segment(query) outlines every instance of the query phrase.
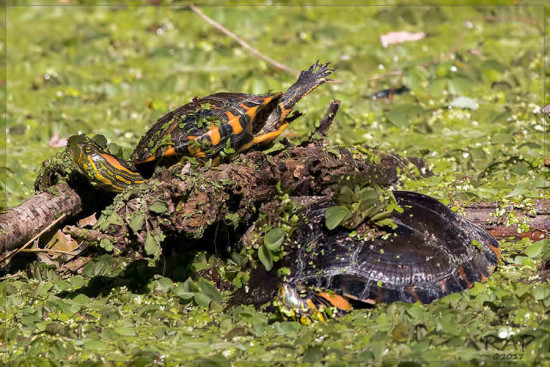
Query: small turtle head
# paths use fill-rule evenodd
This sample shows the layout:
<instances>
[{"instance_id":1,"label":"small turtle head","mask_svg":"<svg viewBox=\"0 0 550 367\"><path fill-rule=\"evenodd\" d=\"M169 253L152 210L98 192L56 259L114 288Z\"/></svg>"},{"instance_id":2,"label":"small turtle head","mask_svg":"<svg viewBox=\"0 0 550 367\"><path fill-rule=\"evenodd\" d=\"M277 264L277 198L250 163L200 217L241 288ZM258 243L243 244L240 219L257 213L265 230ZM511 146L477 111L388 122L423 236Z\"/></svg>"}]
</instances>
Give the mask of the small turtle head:
<instances>
[{"instance_id":1,"label":"small turtle head","mask_svg":"<svg viewBox=\"0 0 550 367\"><path fill-rule=\"evenodd\" d=\"M98 143L98 138L91 139L84 135L75 135L69 138L68 149L72 156L74 162L82 174L87 178L90 183L108 191L120 192L131 185L143 183L145 180L130 164L112 155L105 152L102 145Z\"/></svg>"}]
</instances>

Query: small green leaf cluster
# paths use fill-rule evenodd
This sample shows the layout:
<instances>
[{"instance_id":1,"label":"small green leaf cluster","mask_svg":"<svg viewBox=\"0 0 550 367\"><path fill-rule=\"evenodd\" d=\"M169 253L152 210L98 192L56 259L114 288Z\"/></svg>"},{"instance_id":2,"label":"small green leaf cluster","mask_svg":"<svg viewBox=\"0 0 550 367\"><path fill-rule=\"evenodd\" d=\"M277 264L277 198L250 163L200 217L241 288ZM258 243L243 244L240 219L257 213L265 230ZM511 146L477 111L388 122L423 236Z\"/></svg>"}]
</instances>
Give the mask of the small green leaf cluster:
<instances>
[{"instance_id":1,"label":"small green leaf cluster","mask_svg":"<svg viewBox=\"0 0 550 367\"><path fill-rule=\"evenodd\" d=\"M192 279L188 279L184 282L177 285L174 289L174 293L180 298L183 303L188 303L192 302L197 305L210 308L215 307L219 308L222 301L222 296L215 286L203 278L199 278L197 282L193 281Z\"/></svg>"},{"instance_id":2,"label":"small green leaf cluster","mask_svg":"<svg viewBox=\"0 0 550 367\"><path fill-rule=\"evenodd\" d=\"M275 223L264 225L260 232L266 233L263 237L263 242L258 249L258 257L265 267L267 271L271 270L274 262L279 261L284 255L282 244L284 240L289 238L293 230L300 220L298 213L299 205L287 194L282 194L280 187L280 182L276 185L281 195L280 199L281 201L278 209L279 212Z\"/></svg>"},{"instance_id":3,"label":"small green leaf cluster","mask_svg":"<svg viewBox=\"0 0 550 367\"><path fill-rule=\"evenodd\" d=\"M393 194L390 190L385 190L375 184L363 187L357 186L353 189L348 186L343 186L338 193L334 195L333 199L338 205L328 208L325 212L325 224L330 231L340 225L348 229L352 229L356 228L367 219L373 224L379 227L388 226L395 226L393 220L389 217L394 210L400 212L404 211L397 203Z\"/></svg>"},{"instance_id":4,"label":"small green leaf cluster","mask_svg":"<svg viewBox=\"0 0 550 367\"><path fill-rule=\"evenodd\" d=\"M279 260L282 255L282 245L285 238L285 232L280 228L275 228L267 232L263 240L263 244L259 246L258 253L258 257L264 266L267 271L271 270L273 266L274 261Z\"/></svg>"},{"instance_id":5,"label":"small green leaf cluster","mask_svg":"<svg viewBox=\"0 0 550 367\"><path fill-rule=\"evenodd\" d=\"M219 153L221 157L225 157L233 155L236 152L234 148L232 147L230 139L227 139L225 148Z\"/></svg>"}]
</instances>

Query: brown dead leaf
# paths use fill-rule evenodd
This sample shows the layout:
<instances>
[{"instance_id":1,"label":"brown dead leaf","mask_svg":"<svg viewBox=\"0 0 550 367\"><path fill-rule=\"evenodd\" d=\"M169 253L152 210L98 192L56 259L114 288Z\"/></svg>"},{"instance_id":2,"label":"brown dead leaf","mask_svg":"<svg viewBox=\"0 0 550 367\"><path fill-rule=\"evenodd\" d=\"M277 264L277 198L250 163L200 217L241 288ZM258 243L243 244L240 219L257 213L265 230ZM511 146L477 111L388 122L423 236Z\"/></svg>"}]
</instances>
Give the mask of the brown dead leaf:
<instances>
[{"instance_id":1,"label":"brown dead leaf","mask_svg":"<svg viewBox=\"0 0 550 367\"><path fill-rule=\"evenodd\" d=\"M60 133L55 133L55 134L50 140L48 144L51 147L56 148L65 147L67 144L68 140L65 138L61 138L59 134Z\"/></svg>"},{"instance_id":2,"label":"brown dead leaf","mask_svg":"<svg viewBox=\"0 0 550 367\"><path fill-rule=\"evenodd\" d=\"M399 31L401 32L391 32L380 36L380 40L383 47L387 47L391 44L397 44L410 41L417 41L425 38L426 34L423 32L410 33L412 32Z\"/></svg>"},{"instance_id":3,"label":"brown dead leaf","mask_svg":"<svg viewBox=\"0 0 550 367\"><path fill-rule=\"evenodd\" d=\"M63 251L66 252L70 252L74 250L80 246L70 235L64 233L59 229L45 247L46 249ZM54 253L51 257L53 258L59 255Z\"/></svg>"},{"instance_id":4,"label":"brown dead leaf","mask_svg":"<svg viewBox=\"0 0 550 367\"><path fill-rule=\"evenodd\" d=\"M97 221L96 214L97 213L93 213L93 214L85 218L79 220L78 222L78 226L81 227L91 226L95 225Z\"/></svg>"}]
</instances>

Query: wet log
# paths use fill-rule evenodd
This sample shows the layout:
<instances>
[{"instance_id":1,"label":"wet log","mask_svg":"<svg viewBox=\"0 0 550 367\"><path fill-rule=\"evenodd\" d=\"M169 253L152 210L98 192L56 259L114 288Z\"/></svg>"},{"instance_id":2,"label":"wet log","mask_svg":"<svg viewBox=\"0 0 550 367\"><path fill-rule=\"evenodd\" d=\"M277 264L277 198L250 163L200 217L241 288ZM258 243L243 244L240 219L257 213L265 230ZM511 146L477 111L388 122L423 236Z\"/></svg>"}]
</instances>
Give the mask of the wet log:
<instances>
[{"instance_id":1,"label":"wet log","mask_svg":"<svg viewBox=\"0 0 550 367\"><path fill-rule=\"evenodd\" d=\"M220 226L228 230L244 229L254 220L261 205L276 200L283 192L298 196L317 195L332 195L341 182L375 182L381 185L389 185L398 183L400 172L425 170L422 160L406 159L394 155L382 154L378 156L379 162L373 156L354 149L327 147L321 141L301 147L288 147L274 156L256 151L241 155L232 162L207 169L203 167L193 168L188 165L158 172L158 176L146 184L117 196L114 203L105 211L101 222L96 227L113 239L111 244L123 252L127 246L138 245L136 250L152 248L166 237L200 239L207 231Z\"/></svg>"},{"instance_id":2,"label":"wet log","mask_svg":"<svg viewBox=\"0 0 550 367\"><path fill-rule=\"evenodd\" d=\"M536 241L550 237L550 200L544 200L540 199L535 201L531 211L526 210L516 205L511 204L504 208L499 203L493 202L480 202L473 204L464 206L464 214L467 219L487 230L492 236L498 239L509 238L519 239L527 237ZM495 216L497 209L506 211L501 215ZM525 232L521 229L524 224Z\"/></svg>"},{"instance_id":3,"label":"wet log","mask_svg":"<svg viewBox=\"0 0 550 367\"><path fill-rule=\"evenodd\" d=\"M372 155L353 149L328 147L320 140L305 146L289 147L275 155L269 155L256 151L242 155L232 162L212 168L183 166L163 170L145 185L139 186L117 196L113 205L107 208L101 225L95 231L69 226L66 232L87 242L98 242L105 240L122 250L131 243L142 249L148 240L160 242L163 237L201 238L208 229L220 225L232 229L250 223L260 205L273 201L284 191L292 195L331 195L344 177L363 182L367 180L384 185L396 184L399 180L398 169L405 172L412 162L415 168L421 171L425 169L421 160L407 159L392 154L381 154L379 163L373 163ZM0 248L3 252L12 250L26 242L60 216L66 214L65 221L79 214L82 208L82 200L78 193L63 182L54 186L46 192L39 193L22 204L0 215ZM520 208L509 206L507 215L496 218L494 214L499 207L499 203L477 203L464 206L464 217L489 231L496 238L521 238L528 237L534 240L548 238L550 231L550 200L537 200L534 206L534 212L527 214ZM522 232L519 226L523 223L529 225L529 231ZM506 219L511 212L514 218L513 223Z\"/></svg>"}]
</instances>

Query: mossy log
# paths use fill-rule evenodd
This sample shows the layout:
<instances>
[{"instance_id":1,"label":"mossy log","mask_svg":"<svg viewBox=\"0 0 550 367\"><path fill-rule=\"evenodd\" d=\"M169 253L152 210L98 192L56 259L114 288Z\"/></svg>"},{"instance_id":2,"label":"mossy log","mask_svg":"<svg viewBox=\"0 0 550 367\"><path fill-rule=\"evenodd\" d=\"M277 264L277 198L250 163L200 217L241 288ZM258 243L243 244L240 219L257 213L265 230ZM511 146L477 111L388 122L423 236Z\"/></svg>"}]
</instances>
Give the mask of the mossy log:
<instances>
[{"instance_id":1,"label":"mossy log","mask_svg":"<svg viewBox=\"0 0 550 367\"><path fill-rule=\"evenodd\" d=\"M147 183L134 187L114 197L91 188L66 163L53 165L55 172L46 172L39 177L40 186L54 185L0 216L0 248L2 252L13 251L42 231L62 215L66 215L61 223L71 236L89 243L99 243L104 248L124 253L131 248L140 253L156 256L160 251L160 244L165 238L186 239L201 239L207 231L220 228L235 232L244 231L255 219L261 206L276 200L283 193L298 196L332 195L343 180L350 182L372 182L385 186L398 184L400 174L423 175L428 171L423 160L376 152L365 147L345 148L328 146L323 139L339 107L339 101L333 101L318 128L306 143L299 146L286 145L284 149L275 154L253 151L237 156L230 162L214 167L207 167L182 163L170 168L159 168ZM532 227L528 233L518 233L518 226L494 219L490 214L499 207L498 203L485 203L465 208L466 217L490 231L496 237L517 237L528 236L534 239L547 238L550 231L548 218L550 205L543 200L535 205L535 212L528 216L517 211L520 221ZM103 210L93 229L76 227L75 219ZM56 175L64 177L71 184L57 183ZM509 208L513 213L517 208Z\"/></svg>"},{"instance_id":2,"label":"mossy log","mask_svg":"<svg viewBox=\"0 0 550 367\"><path fill-rule=\"evenodd\" d=\"M211 226L218 225L234 228L247 224L254 216L259 206L276 198L280 192L288 192L294 195L329 195L342 179L368 180L384 185L397 184L399 171L406 171L412 161L416 171L425 169L423 161L416 159L406 159L390 154L380 154L378 163L374 163L375 155L364 150L328 147L321 139L305 146L291 146L274 155L269 155L259 151L254 151L238 156L231 162L214 167L193 167L189 165L178 165L169 169L160 169L151 180L116 196L113 203L104 210L100 219L92 231L82 229L81 234L85 240L99 239L94 233L106 235L100 239L110 241L120 249L130 244L145 245L147 239L156 241L167 236L174 237L200 238ZM90 214L82 212L82 200L94 200L101 195L100 191L81 199L81 190L72 188L65 184L56 184L51 192L42 192L15 208L10 209L0 216L2 228L0 247L4 251L13 250L28 240L56 218L65 213L69 225L72 217ZM28 212L42 212L42 222L29 222L18 213ZM16 222L18 227L25 226L29 229L25 232L14 229ZM78 235L78 229L73 226L70 233Z\"/></svg>"}]
</instances>

